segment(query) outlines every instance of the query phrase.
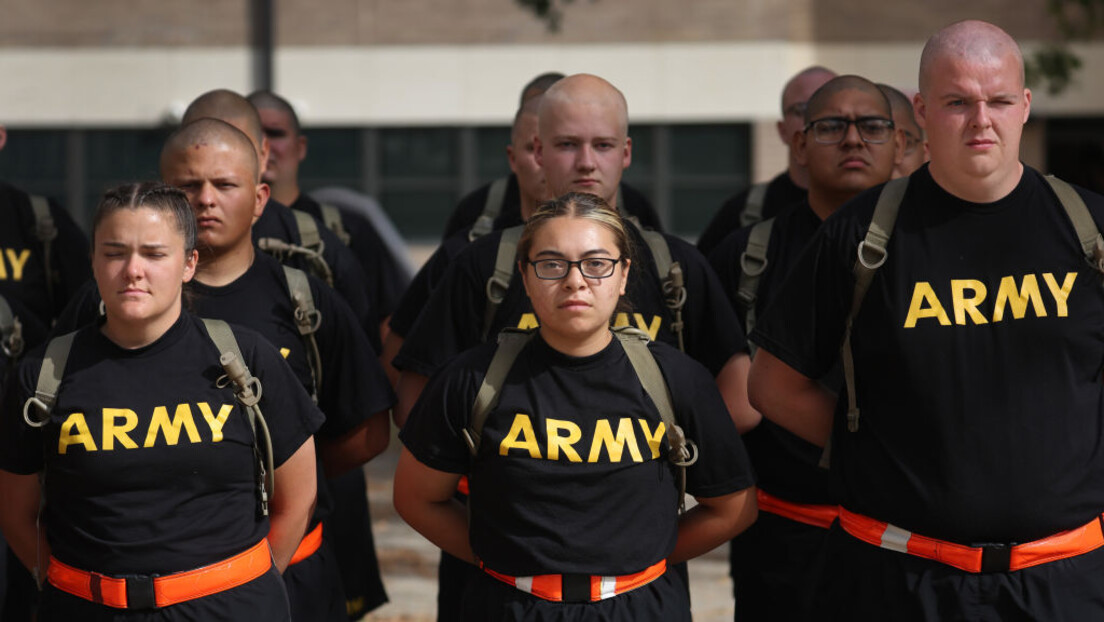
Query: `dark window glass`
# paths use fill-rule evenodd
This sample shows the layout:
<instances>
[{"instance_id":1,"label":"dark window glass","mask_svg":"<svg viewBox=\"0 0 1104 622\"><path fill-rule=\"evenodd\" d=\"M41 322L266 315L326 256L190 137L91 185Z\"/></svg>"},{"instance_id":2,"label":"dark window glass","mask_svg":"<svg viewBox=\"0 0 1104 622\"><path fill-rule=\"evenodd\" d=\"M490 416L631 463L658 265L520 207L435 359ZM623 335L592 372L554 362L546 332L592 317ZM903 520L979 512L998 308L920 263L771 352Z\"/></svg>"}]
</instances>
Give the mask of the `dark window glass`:
<instances>
[{"instance_id":1,"label":"dark window glass","mask_svg":"<svg viewBox=\"0 0 1104 622\"><path fill-rule=\"evenodd\" d=\"M478 186L506 175L510 173L506 148L511 143L511 127L486 127L476 129L476 150L477 164L476 169Z\"/></svg>"},{"instance_id":2,"label":"dark window glass","mask_svg":"<svg viewBox=\"0 0 1104 622\"><path fill-rule=\"evenodd\" d=\"M746 126L722 125L687 125L670 127L670 161L672 175L722 175L745 174L748 167L748 143Z\"/></svg>"},{"instance_id":3,"label":"dark window glass","mask_svg":"<svg viewBox=\"0 0 1104 622\"><path fill-rule=\"evenodd\" d=\"M453 128L414 128L410 129L385 129L380 132L382 174L384 178L391 177L443 176L457 175L458 167L457 140L457 130Z\"/></svg>"},{"instance_id":4,"label":"dark window glass","mask_svg":"<svg viewBox=\"0 0 1104 622\"><path fill-rule=\"evenodd\" d=\"M365 186L361 177L363 173L363 153L361 136L362 132L359 128L327 128L307 130L303 133L308 139L308 147L307 156L300 165L299 180L301 188L310 189L331 185L344 186L358 190Z\"/></svg>"}]
</instances>

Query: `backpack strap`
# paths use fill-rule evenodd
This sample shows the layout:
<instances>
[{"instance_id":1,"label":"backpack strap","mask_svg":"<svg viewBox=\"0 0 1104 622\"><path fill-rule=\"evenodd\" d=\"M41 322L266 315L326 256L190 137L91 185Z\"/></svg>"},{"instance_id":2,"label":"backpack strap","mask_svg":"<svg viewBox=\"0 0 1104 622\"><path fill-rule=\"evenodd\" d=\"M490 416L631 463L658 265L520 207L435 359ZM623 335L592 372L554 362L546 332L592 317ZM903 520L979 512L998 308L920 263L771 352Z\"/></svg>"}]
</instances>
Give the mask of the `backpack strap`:
<instances>
[{"instance_id":1,"label":"backpack strap","mask_svg":"<svg viewBox=\"0 0 1104 622\"><path fill-rule=\"evenodd\" d=\"M316 307L307 274L302 271L285 265L283 269L294 311L293 312L295 323L305 348L311 372L313 388L311 394L313 400L317 403L323 376L322 361L315 334L320 326L322 321L321 314Z\"/></svg>"},{"instance_id":2,"label":"backpack strap","mask_svg":"<svg viewBox=\"0 0 1104 622\"><path fill-rule=\"evenodd\" d=\"M59 389L72 345L76 335L76 331L51 339L47 346L38 376L35 395L27 399L23 406L23 417L26 423L34 428L42 427L48 423L52 410L56 403ZM31 413L33 405L35 412Z\"/></svg>"},{"instance_id":3,"label":"backpack strap","mask_svg":"<svg viewBox=\"0 0 1104 622\"><path fill-rule=\"evenodd\" d=\"M841 352L841 357L848 400L847 426L851 432L856 432L859 426L860 412L856 399L854 364L851 343L852 327L876 272L886 261L888 243L893 231L899 208L908 186L909 176L890 181L882 188L865 237L858 245L856 261L853 268L855 283L850 310L846 319Z\"/></svg>"},{"instance_id":4,"label":"backpack strap","mask_svg":"<svg viewBox=\"0 0 1104 622\"><path fill-rule=\"evenodd\" d=\"M506 328L499 334L497 348L473 403L469 426L462 430L463 437L473 457L477 457L481 439L481 433L488 415L497 403L504 382L517 357L537 332L535 328L526 330L511 328Z\"/></svg>"},{"instance_id":5,"label":"backpack strap","mask_svg":"<svg viewBox=\"0 0 1104 622\"><path fill-rule=\"evenodd\" d=\"M470 230L468 236L469 241L473 241L491 232L495 221L502 211L509 178L501 178L491 182L482 212L477 219Z\"/></svg>"},{"instance_id":6,"label":"backpack strap","mask_svg":"<svg viewBox=\"0 0 1104 622\"><path fill-rule=\"evenodd\" d=\"M517 248L518 242L525 226L519 225L502 230L497 252L494 271L493 275L488 279L486 286L486 292L488 303L485 309L482 333L482 342L487 340L496 314L499 306L503 301L515 271Z\"/></svg>"},{"instance_id":7,"label":"backpack strap","mask_svg":"<svg viewBox=\"0 0 1104 622\"><path fill-rule=\"evenodd\" d=\"M673 261L667 240L662 233L642 228L636 220L630 220L638 230L651 252L660 281L660 285L666 306L671 310L674 316L674 320L671 325L671 329L676 333L679 350L685 352L684 337L684 323L682 319L682 310L687 298L684 275L679 262Z\"/></svg>"},{"instance_id":8,"label":"backpack strap","mask_svg":"<svg viewBox=\"0 0 1104 622\"><path fill-rule=\"evenodd\" d=\"M340 209L333 205L321 202L320 207L321 217L325 226L334 233L345 246L349 246L352 238L345 226L343 220L343 215Z\"/></svg>"},{"instance_id":9,"label":"backpack strap","mask_svg":"<svg viewBox=\"0 0 1104 622\"><path fill-rule=\"evenodd\" d=\"M4 297L0 295L0 347L11 363L22 354L25 346L22 334L22 323L14 314L8 302Z\"/></svg>"},{"instance_id":10,"label":"backpack strap","mask_svg":"<svg viewBox=\"0 0 1104 622\"><path fill-rule=\"evenodd\" d=\"M1082 198L1070 184L1052 175L1046 175L1045 178L1055 193L1059 201L1074 227L1087 262L1097 271L1104 273L1104 239Z\"/></svg>"},{"instance_id":11,"label":"backpack strap","mask_svg":"<svg viewBox=\"0 0 1104 622\"><path fill-rule=\"evenodd\" d=\"M770 182L762 182L751 186L744 208L740 215L740 227L746 227L754 224L763 220L766 193Z\"/></svg>"},{"instance_id":12,"label":"backpack strap","mask_svg":"<svg viewBox=\"0 0 1104 622\"><path fill-rule=\"evenodd\" d=\"M212 341L220 353L220 363L226 373L215 382L220 388L232 385L236 398L245 412L254 435L254 453L259 465L259 479L258 486L261 515L268 515L268 501L274 489L274 461L271 437L259 404L262 393L262 387L259 379L252 375L246 365L237 341L229 325L222 320L203 318L203 322Z\"/></svg>"},{"instance_id":13,"label":"backpack strap","mask_svg":"<svg viewBox=\"0 0 1104 622\"><path fill-rule=\"evenodd\" d=\"M51 305L53 305L55 298L55 276L52 269L52 243L57 237L58 231L50 210L49 202L45 197L37 195L30 195L30 202L35 221L35 233L37 238L43 246L43 259L47 292Z\"/></svg>"},{"instance_id":14,"label":"backpack strap","mask_svg":"<svg viewBox=\"0 0 1104 622\"><path fill-rule=\"evenodd\" d=\"M745 325L745 335L750 335L756 323L756 312L755 305L761 277L768 265L767 252L774 222L774 217L757 223L752 226L746 248L740 259L740 267L741 271L736 298L744 313ZM749 341L748 344L753 357L757 347Z\"/></svg>"}]
</instances>

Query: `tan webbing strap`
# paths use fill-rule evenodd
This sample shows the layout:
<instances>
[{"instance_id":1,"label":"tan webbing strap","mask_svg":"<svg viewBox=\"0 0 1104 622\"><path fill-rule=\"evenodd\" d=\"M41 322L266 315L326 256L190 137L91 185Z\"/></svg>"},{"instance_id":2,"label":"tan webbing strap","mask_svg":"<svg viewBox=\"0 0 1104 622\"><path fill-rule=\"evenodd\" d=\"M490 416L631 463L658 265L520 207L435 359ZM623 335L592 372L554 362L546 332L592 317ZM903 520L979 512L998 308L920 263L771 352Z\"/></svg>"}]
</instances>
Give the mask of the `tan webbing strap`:
<instances>
[{"instance_id":1,"label":"tan webbing strap","mask_svg":"<svg viewBox=\"0 0 1104 622\"><path fill-rule=\"evenodd\" d=\"M536 329L524 330L508 328L499 333L497 348L473 404L469 426L461 432L473 457L478 455L478 451L481 441L481 433L489 413L497 403L504 382L517 357L536 333Z\"/></svg>"},{"instance_id":2,"label":"tan webbing strap","mask_svg":"<svg viewBox=\"0 0 1104 622\"><path fill-rule=\"evenodd\" d=\"M42 427L48 422L52 410L56 403L58 392L76 332L74 331L52 339L47 346L43 360L41 365L34 395L25 402L23 408L23 416L26 423L33 427ZM33 405L37 413L32 414L31 410Z\"/></svg>"},{"instance_id":3,"label":"tan webbing strap","mask_svg":"<svg viewBox=\"0 0 1104 622\"><path fill-rule=\"evenodd\" d=\"M768 181L762 183L754 184L750 189L744 208L740 215L740 227L746 227L754 224L763 220L766 193L769 185Z\"/></svg>"},{"instance_id":4,"label":"tan webbing strap","mask_svg":"<svg viewBox=\"0 0 1104 622\"><path fill-rule=\"evenodd\" d=\"M300 246L321 252L322 244L321 236L315 220L310 214L297 210L292 210L296 223L300 239Z\"/></svg>"},{"instance_id":5,"label":"tan webbing strap","mask_svg":"<svg viewBox=\"0 0 1104 622\"><path fill-rule=\"evenodd\" d=\"M1087 261L1096 271L1104 273L1104 239L1083 200L1073 187L1066 182L1050 174L1044 177L1052 188L1073 225Z\"/></svg>"},{"instance_id":6,"label":"tan webbing strap","mask_svg":"<svg viewBox=\"0 0 1104 622\"><path fill-rule=\"evenodd\" d=\"M56 239L58 232L55 222L51 214L48 200L44 196L30 195L30 201L36 224L36 236L43 246L43 261L46 278L47 291L51 305L54 305L54 297L55 277L52 267L52 242Z\"/></svg>"},{"instance_id":7,"label":"tan webbing strap","mask_svg":"<svg viewBox=\"0 0 1104 622\"><path fill-rule=\"evenodd\" d=\"M488 339L493 322L499 306L503 301L515 271L517 247L524 225L520 225L502 230L496 258L494 273L488 280L486 285L487 305L485 309L483 326L481 335L484 342Z\"/></svg>"},{"instance_id":8,"label":"tan webbing strap","mask_svg":"<svg viewBox=\"0 0 1104 622\"><path fill-rule=\"evenodd\" d=\"M282 266L287 283L289 295L294 307L293 313L296 326L306 351L313 382L312 399L317 403L323 376L322 361L315 334L320 326L322 321L321 314L316 307L306 273L300 270L287 266Z\"/></svg>"},{"instance_id":9,"label":"tan webbing strap","mask_svg":"<svg viewBox=\"0 0 1104 622\"><path fill-rule=\"evenodd\" d=\"M741 270L736 297L744 312L745 326L745 335L750 335L756 323L756 315L755 306L760 279L768 264L767 251L774 222L772 218L757 223L752 226L746 248L740 259L740 266ZM748 343L752 356L756 353L757 347L749 341Z\"/></svg>"},{"instance_id":10,"label":"tan webbing strap","mask_svg":"<svg viewBox=\"0 0 1104 622\"><path fill-rule=\"evenodd\" d=\"M697 462L698 454L696 445L686 438L676 419L668 386L662 372L648 348L649 336L643 331L630 327L619 327L614 329L614 333L624 349L646 393L654 403L666 428L666 434L670 450L668 460L678 468L679 489L678 502L680 511L685 511L686 468Z\"/></svg>"},{"instance_id":11,"label":"tan webbing strap","mask_svg":"<svg viewBox=\"0 0 1104 622\"><path fill-rule=\"evenodd\" d=\"M320 206L320 211L323 222L326 227L335 234L338 238L345 246L349 246L351 242L351 235L344 225L343 216L339 208L330 204L322 203Z\"/></svg>"},{"instance_id":12,"label":"tan webbing strap","mask_svg":"<svg viewBox=\"0 0 1104 622\"><path fill-rule=\"evenodd\" d=\"M856 432L859 426L860 412L856 400L854 365L851 343L852 325L857 315L877 269L884 263L887 257L887 247L897 216L900 205L907 189L909 176L890 181L883 187L875 207L872 218L865 237L858 245L856 262L853 269L855 280L851 307L845 323L845 328L841 350L841 359L849 403L847 417L848 430Z\"/></svg>"},{"instance_id":13,"label":"tan webbing strap","mask_svg":"<svg viewBox=\"0 0 1104 622\"><path fill-rule=\"evenodd\" d=\"M278 238L267 237L256 240L256 247L271 255L282 264L295 255L300 255L306 258L313 274L332 288L334 281L332 272L320 251L305 247L292 244Z\"/></svg>"},{"instance_id":14,"label":"tan webbing strap","mask_svg":"<svg viewBox=\"0 0 1104 622\"><path fill-rule=\"evenodd\" d=\"M672 311L674 317L670 329L676 333L679 350L685 352L684 337L684 323L682 319L682 309L687 299L684 276L680 264L672 259L667 241L662 233L641 228L638 222L630 221L635 225L651 252L655 264L666 306Z\"/></svg>"},{"instance_id":15,"label":"tan webbing strap","mask_svg":"<svg viewBox=\"0 0 1104 622\"><path fill-rule=\"evenodd\" d=\"M500 214L503 207L508 182L508 178L500 178L491 183L485 203L482 211L470 230L468 236L469 241L473 241L493 231L495 221Z\"/></svg>"},{"instance_id":16,"label":"tan webbing strap","mask_svg":"<svg viewBox=\"0 0 1104 622\"><path fill-rule=\"evenodd\" d=\"M221 388L232 384L236 398L242 406L254 434L254 451L259 467L259 496L262 515L268 515L268 501L274 489L274 459L270 433L259 405L262 389L259 379L252 375L246 365L237 341L228 324L222 320L203 318L203 322L212 341L220 354L220 363L226 373L215 382Z\"/></svg>"},{"instance_id":17,"label":"tan webbing strap","mask_svg":"<svg viewBox=\"0 0 1104 622\"><path fill-rule=\"evenodd\" d=\"M22 325L20 319L15 315L6 299L0 295L0 348L8 358L10 363L14 362L23 352L25 346L22 335Z\"/></svg>"}]
</instances>

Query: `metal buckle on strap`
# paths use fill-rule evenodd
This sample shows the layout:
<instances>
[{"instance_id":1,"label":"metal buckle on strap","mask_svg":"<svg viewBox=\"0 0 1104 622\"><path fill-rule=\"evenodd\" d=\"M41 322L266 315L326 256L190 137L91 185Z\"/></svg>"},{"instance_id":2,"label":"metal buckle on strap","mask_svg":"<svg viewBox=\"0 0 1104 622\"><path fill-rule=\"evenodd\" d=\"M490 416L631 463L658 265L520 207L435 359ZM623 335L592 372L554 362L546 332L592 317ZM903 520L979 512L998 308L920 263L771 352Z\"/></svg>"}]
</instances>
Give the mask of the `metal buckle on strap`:
<instances>
[{"instance_id":1,"label":"metal buckle on strap","mask_svg":"<svg viewBox=\"0 0 1104 622\"><path fill-rule=\"evenodd\" d=\"M983 573L1006 572L1010 571L1012 546L1005 544L993 544L980 546L982 550L981 565L980 571Z\"/></svg>"},{"instance_id":2,"label":"metal buckle on strap","mask_svg":"<svg viewBox=\"0 0 1104 622\"><path fill-rule=\"evenodd\" d=\"M127 600L127 610L149 609L153 609L157 608L155 587L154 582L154 576L146 575L124 575L119 578L125 579L125 583Z\"/></svg>"}]
</instances>

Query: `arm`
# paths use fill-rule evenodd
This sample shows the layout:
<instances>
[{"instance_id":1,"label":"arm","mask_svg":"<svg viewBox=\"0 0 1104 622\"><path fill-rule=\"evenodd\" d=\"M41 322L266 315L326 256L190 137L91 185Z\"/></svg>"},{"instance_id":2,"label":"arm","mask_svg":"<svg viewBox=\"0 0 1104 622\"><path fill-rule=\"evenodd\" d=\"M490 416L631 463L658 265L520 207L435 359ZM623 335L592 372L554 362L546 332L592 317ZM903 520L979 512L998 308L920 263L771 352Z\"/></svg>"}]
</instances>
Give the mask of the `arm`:
<instances>
[{"instance_id":1,"label":"arm","mask_svg":"<svg viewBox=\"0 0 1104 622\"><path fill-rule=\"evenodd\" d=\"M400 456L395 475L393 499L396 510L408 524L445 552L474 564L475 558L470 544L466 509L453 496L461 475L436 470L421 463L404 447Z\"/></svg>"},{"instance_id":2,"label":"arm","mask_svg":"<svg viewBox=\"0 0 1104 622\"><path fill-rule=\"evenodd\" d=\"M716 383L730 415L739 433L744 434L757 426L762 419L762 415L751 406L748 399L748 375L751 364L750 357L744 353L738 353L729 359L716 377Z\"/></svg>"},{"instance_id":3,"label":"arm","mask_svg":"<svg viewBox=\"0 0 1104 622\"><path fill-rule=\"evenodd\" d=\"M677 542L673 551L668 558L669 563L683 562L703 554L731 539L749 527L756 520L758 511L755 487L742 490L718 497L708 497L696 498L697 504L679 517Z\"/></svg>"},{"instance_id":4,"label":"arm","mask_svg":"<svg viewBox=\"0 0 1104 622\"><path fill-rule=\"evenodd\" d=\"M404 371L400 374L397 391L397 404L393 410L393 414L396 426L401 429L414 406L428 382L428 377L417 373Z\"/></svg>"},{"instance_id":5,"label":"arm","mask_svg":"<svg viewBox=\"0 0 1104 622\"><path fill-rule=\"evenodd\" d=\"M50 549L46 539L45 529L38 530L37 526L40 503L40 488L37 474L21 475L0 469L0 498L4 499L4 503L0 504L0 529L12 550L20 560L33 574L36 566L41 568L39 576L44 577L50 554Z\"/></svg>"},{"instance_id":6,"label":"arm","mask_svg":"<svg viewBox=\"0 0 1104 622\"><path fill-rule=\"evenodd\" d=\"M381 411L372 415L359 425L339 438L319 441L317 449L327 477L332 478L365 464L387 448L390 438L390 420L388 411Z\"/></svg>"},{"instance_id":7,"label":"arm","mask_svg":"<svg viewBox=\"0 0 1104 622\"><path fill-rule=\"evenodd\" d=\"M749 372L748 393L752 406L769 419L791 432L810 442L822 447L826 444L831 432L832 422L837 398L815 381L803 375L764 349L760 348Z\"/></svg>"},{"instance_id":8,"label":"arm","mask_svg":"<svg viewBox=\"0 0 1104 622\"><path fill-rule=\"evenodd\" d=\"M306 532L316 500L317 486L315 449L313 439L309 437L275 472L275 488L269 504L270 531L268 537L272 550L273 560L279 572L283 573Z\"/></svg>"},{"instance_id":9,"label":"arm","mask_svg":"<svg viewBox=\"0 0 1104 622\"><path fill-rule=\"evenodd\" d=\"M391 363L400 350L404 341L403 337L393 330L388 330L383 342L383 346L380 356L380 361L389 381L397 393L398 390L400 372Z\"/></svg>"}]
</instances>

